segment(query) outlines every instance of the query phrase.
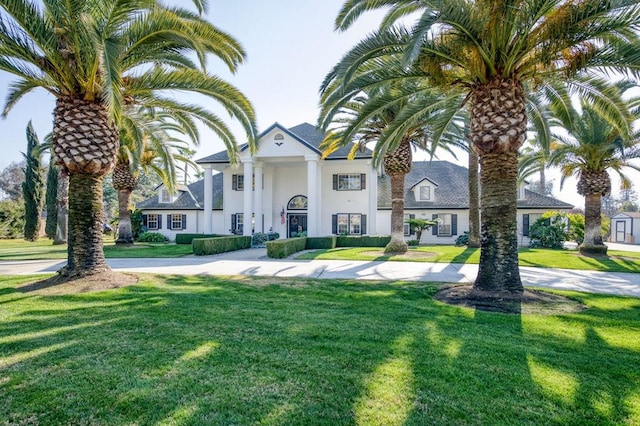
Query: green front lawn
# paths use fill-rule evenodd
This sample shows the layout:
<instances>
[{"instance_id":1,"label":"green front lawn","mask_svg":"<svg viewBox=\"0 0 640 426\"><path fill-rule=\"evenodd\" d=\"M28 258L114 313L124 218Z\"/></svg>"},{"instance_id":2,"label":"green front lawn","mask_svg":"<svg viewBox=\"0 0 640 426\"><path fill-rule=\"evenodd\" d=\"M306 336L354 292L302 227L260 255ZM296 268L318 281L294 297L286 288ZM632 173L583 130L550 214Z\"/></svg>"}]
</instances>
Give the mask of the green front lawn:
<instances>
[{"instance_id":1,"label":"green front lawn","mask_svg":"<svg viewBox=\"0 0 640 426\"><path fill-rule=\"evenodd\" d=\"M0 413L1 424L125 424L158 425L209 424L394 425L525 424L640 424L640 299L562 292L590 307L581 313L550 316L498 314L445 305L431 298L439 287L431 283L369 282L270 278L156 277L146 275L139 285L107 292L61 296L41 296L16 292L16 286L30 278L3 277L0 287Z\"/></svg>"},{"instance_id":2,"label":"green front lawn","mask_svg":"<svg viewBox=\"0 0 640 426\"><path fill-rule=\"evenodd\" d=\"M607 257L593 257L583 256L576 250L560 250L520 248L519 253L519 265L524 266L530 266L613 272L625 272L640 273L640 252L614 251L610 250ZM413 261L451 263L466 263L475 264L479 263L480 250L453 246L420 246L409 250L408 255L398 256L387 256L382 254L380 248L343 248L316 250L300 254L297 259L309 260L318 259L332 259L376 261Z\"/></svg>"},{"instance_id":3,"label":"green front lawn","mask_svg":"<svg viewBox=\"0 0 640 426\"><path fill-rule=\"evenodd\" d=\"M0 239L0 261L5 260L31 260L54 259L67 259L67 245L53 245L51 240L46 238L42 238L35 242L30 242L20 239ZM126 247L116 246L112 237L105 236L104 245L104 253L107 258L151 258L155 257L168 258L185 256L193 253L191 245L161 244L163 243L136 243L135 245Z\"/></svg>"}]
</instances>

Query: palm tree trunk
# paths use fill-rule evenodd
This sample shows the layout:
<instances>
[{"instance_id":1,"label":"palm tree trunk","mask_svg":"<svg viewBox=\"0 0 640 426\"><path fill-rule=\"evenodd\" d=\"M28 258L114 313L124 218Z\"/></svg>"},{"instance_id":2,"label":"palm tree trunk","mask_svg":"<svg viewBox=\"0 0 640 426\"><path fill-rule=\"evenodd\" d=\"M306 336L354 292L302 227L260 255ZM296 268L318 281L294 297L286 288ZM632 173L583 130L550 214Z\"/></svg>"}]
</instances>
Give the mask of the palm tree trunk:
<instances>
[{"instance_id":1,"label":"palm tree trunk","mask_svg":"<svg viewBox=\"0 0 640 426\"><path fill-rule=\"evenodd\" d=\"M469 148L469 157L468 161L469 175L469 232L468 247L475 248L480 247L480 215L478 171L478 157L474 150Z\"/></svg>"},{"instance_id":2,"label":"palm tree trunk","mask_svg":"<svg viewBox=\"0 0 640 426\"><path fill-rule=\"evenodd\" d=\"M478 275L474 284L474 290L479 291L520 293L524 291L519 273L518 262L517 229L517 204L518 150L522 145L526 137L527 118L525 105L526 97L522 83L514 79L506 79L498 76L487 82L473 87L471 103L471 125L470 138L474 149L480 158L481 216L481 251Z\"/></svg>"},{"instance_id":3,"label":"palm tree trunk","mask_svg":"<svg viewBox=\"0 0 640 426\"><path fill-rule=\"evenodd\" d=\"M116 241L117 246L118 245L134 244L134 240L132 230L130 204L132 191L127 188L118 190L119 221L117 233L118 237Z\"/></svg>"},{"instance_id":4,"label":"palm tree trunk","mask_svg":"<svg viewBox=\"0 0 640 426\"><path fill-rule=\"evenodd\" d=\"M405 174L397 173L390 174L391 186L392 207L391 218L391 239L385 248L385 253L403 253L407 252L408 246L404 240L404 186Z\"/></svg>"},{"instance_id":5,"label":"palm tree trunk","mask_svg":"<svg viewBox=\"0 0 640 426\"><path fill-rule=\"evenodd\" d=\"M104 213L102 193L102 186L103 176L99 175L81 174L70 174L69 183L69 192L74 196L69 198L69 230L68 253L68 263L64 274L71 278L86 276L109 270L103 251L103 231Z\"/></svg>"},{"instance_id":6,"label":"palm tree trunk","mask_svg":"<svg viewBox=\"0 0 640 426\"><path fill-rule=\"evenodd\" d=\"M601 223L601 199L602 197L600 193L585 194L585 229L583 245L588 246L603 245L603 241Z\"/></svg>"},{"instance_id":7,"label":"palm tree trunk","mask_svg":"<svg viewBox=\"0 0 640 426\"><path fill-rule=\"evenodd\" d=\"M517 166L518 162L516 153L502 153L498 154L485 154L481 160L481 181L482 193L481 197L482 213L481 219L482 225L481 256L478 275L474 284L475 289L485 291L507 291L516 292L523 291L518 264L517 227L516 217L517 209Z\"/></svg>"},{"instance_id":8,"label":"palm tree trunk","mask_svg":"<svg viewBox=\"0 0 640 426\"><path fill-rule=\"evenodd\" d=\"M68 259L67 266L60 271L60 276L70 280L103 272L109 269L104 257L102 235L103 231L104 213L102 190L103 177L113 170L118 149L118 132L109 119L107 108L103 103L72 97L58 97L54 113L53 147L57 164L69 175Z\"/></svg>"}]
</instances>

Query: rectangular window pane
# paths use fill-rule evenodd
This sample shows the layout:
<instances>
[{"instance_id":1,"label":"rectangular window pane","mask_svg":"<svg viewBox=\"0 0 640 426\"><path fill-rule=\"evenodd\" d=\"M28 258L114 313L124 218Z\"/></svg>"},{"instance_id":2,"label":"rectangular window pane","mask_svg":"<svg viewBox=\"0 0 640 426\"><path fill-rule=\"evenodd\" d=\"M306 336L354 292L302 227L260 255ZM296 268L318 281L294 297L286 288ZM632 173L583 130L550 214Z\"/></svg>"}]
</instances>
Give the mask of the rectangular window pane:
<instances>
[{"instance_id":1,"label":"rectangular window pane","mask_svg":"<svg viewBox=\"0 0 640 426\"><path fill-rule=\"evenodd\" d=\"M175 214L171 215L171 229L182 229L182 215L180 214Z\"/></svg>"},{"instance_id":2,"label":"rectangular window pane","mask_svg":"<svg viewBox=\"0 0 640 426\"><path fill-rule=\"evenodd\" d=\"M147 215L147 228L150 230L157 230L158 228L158 215L156 214L151 214Z\"/></svg>"},{"instance_id":3,"label":"rectangular window pane","mask_svg":"<svg viewBox=\"0 0 640 426\"><path fill-rule=\"evenodd\" d=\"M347 234L348 232L349 215L347 214L338 214L337 217L337 231L339 235Z\"/></svg>"},{"instance_id":4,"label":"rectangular window pane","mask_svg":"<svg viewBox=\"0 0 640 426\"><path fill-rule=\"evenodd\" d=\"M350 234L357 234L357 235L361 234L361 215L359 214L351 214L350 217Z\"/></svg>"},{"instance_id":5,"label":"rectangular window pane","mask_svg":"<svg viewBox=\"0 0 640 426\"><path fill-rule=\"evenodd\" d=\"M452 217L451 214L438 214L438 236L451 236L451 221Z\"/></svg>"},{"instance_id":6,"label":"rectangular window pane","mask_svg":"<svg viewBox=\"0 0 640 426\"><path fill-rule=\"evenodd\" d=\"M237 190L239 191L243 191L244 189L244 175L238 175L237 178Z\"/></svg>"},{"instance_id":7,"label":"rectangular window pane","mask_svg":"<svg viewBox=\"0 0 640 426\"><path fill-rule=\"evenodd\" d=\"M341 191L352 190L361 190L361 174L339 174L337 180L337 190Z\"/></svg>"},{"instance_id":8,"label":"rectangular window pane","mask_svg":"<svg viewBox=\"0 0 640 426\"><path fill-rule=\"evenodd\" d=\"M420 186L420 200L424 201L429 200L430 200L430 187L428 186Z\"/></svg>"}]
</instances>

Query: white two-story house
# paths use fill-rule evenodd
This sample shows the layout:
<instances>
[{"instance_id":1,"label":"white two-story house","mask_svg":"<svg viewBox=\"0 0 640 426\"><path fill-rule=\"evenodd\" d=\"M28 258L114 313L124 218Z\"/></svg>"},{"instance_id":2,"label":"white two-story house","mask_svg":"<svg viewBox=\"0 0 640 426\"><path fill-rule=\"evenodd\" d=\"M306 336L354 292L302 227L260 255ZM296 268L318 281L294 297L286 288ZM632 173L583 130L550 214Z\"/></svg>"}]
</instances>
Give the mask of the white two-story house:
<instances>
[{"instance_id":1,"label":"white two-story house","mask_svg":"<svg viewBox=\"0 0 640 426\"><path fill-rule=\"evenodd\" d=\"M372 166L372 153L366 149L351 160L347 159L348 149L339 150L323 159L319 147L325 134L310 124L305 123L288 129L276 123L259 135L258 151L252 156L245 145L242 149L237 166L231 166L227 152L223 151L196 161L204 170L204 179L179 189L176 194L169 194L163 186L158 187L158 195L136 205L144 212L145 224L150 231L161 232L173 240L176 233L235 234L250 235L254 232L277 232L283 238L301 235L314 236L339 235L390 235L391 198L389 178ZM414 162L412 170L405 179L405 217L438 219L438 225L423 234L421 242L429 244L450 244L469 227L468 200L468 169L445 161ZM574 206L524 189L519 192L518 217L521 243L526 243L525 220L549 210L568 210ZM406 239L412 239L410 227L405 226Z\"/></svg>"}]
</instances>

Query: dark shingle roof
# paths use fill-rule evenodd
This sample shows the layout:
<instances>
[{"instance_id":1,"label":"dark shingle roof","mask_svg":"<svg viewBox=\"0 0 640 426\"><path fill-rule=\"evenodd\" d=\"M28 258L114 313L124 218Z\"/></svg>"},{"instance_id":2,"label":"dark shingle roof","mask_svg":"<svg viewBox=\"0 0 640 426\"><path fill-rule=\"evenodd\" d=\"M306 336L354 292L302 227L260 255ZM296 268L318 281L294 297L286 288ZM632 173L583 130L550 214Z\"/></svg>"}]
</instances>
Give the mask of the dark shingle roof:
<instances>
[{"instance_id":1,"label":"dark shingle roof","mask_svg":"<svg viewBox=\"0 0 640 426\"><path fill-rule=\"evenodd\" d=\"M411 171L405 176L405 209L424 209L441 208L457 209L468 208L468 169L446 161L426 161L424 162L414 162ZM378 208L391 208L391 193L390 178L386 176L379 177ZM417 201L414 196L413 186L425 179L435 183L434 193L432 197L433 201Z\"/></svg>"},{"instance_id":2,"label":"dark shingle roof","mask_svg":"<svg viewBox=\"0 0 640 426\"><path fill-rule=\"evenodd\" d=\"M276 123L275 123L257 137L259 139L277 127L281 129L286 133L319 155L321 154L320 145L324 138L326 133L309 123L303 123L287 129ZM195 161L197 163L228 163L229 159L227 151L225 150ZM351 147L344 147L329 155L326 160L346 159ZM372 158L372 152L367 149L362 152L357 153L356 158ZM248 144L243 144L240 148L241 151L247 150Z\"/></svg>"},{"instance_id":3,"label":"dark shingle roof","mask_svg":"<svg viewBox=\"0 0 640 426\"><path fill-rule=\"evenodd\" d=\"M186 210L201 210L204 206L204 180L200 180L189 185L185 190L179 191L180 194L174 203L159 203L157 195L147 199L137 204L136 207L139 209ZM223 175L220 173L214 175L212 180L213 186L213 209L222 209L223 203Z\"/></svg>"},{"instance_id":4,"label":"dark shingle roof","mask_svg":"<svg viewBox=\"0 0 640 426\"><path fill-rule=\"evenodd\" d=\"M466 209L469 205L468 200L469 196L468 187L468 169L446 161L427 161L423 162L414 162L411 171L405 176L405 209ZM574 206L554 198L542 195L529 190L525 190L525 200L518 200L517 208L554 208L569 209ZM387 175L378 178L379 189L378 194L378 208L391 208L391 192L390 179ZM412 190L413 186L426 179L435 184L432 201L417 201Z\"/></svg>"},{"instance_id":5,"label":"dark shingle roof","mask_svg":"<svg viewBox=\"0 0 640 426\"><path fill-rule=\"evenodd\" d=\"M547 196L525 189L525 199L521 200L518 200L517 207L520 208L553 208L570 209L574 207L572 204L569 204L559 200L552 197Z\"/></svg>"}]
</instances>

